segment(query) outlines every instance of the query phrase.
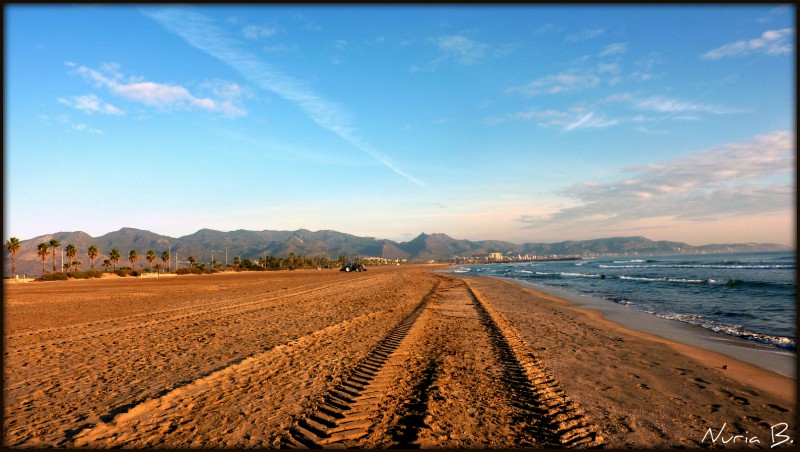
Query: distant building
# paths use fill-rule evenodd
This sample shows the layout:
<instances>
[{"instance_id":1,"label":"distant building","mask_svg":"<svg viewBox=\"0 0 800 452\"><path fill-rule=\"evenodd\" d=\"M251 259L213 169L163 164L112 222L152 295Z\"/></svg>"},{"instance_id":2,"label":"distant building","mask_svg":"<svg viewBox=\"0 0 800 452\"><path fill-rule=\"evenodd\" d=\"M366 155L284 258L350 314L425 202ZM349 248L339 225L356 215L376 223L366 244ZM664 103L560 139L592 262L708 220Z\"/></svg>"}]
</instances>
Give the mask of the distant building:
<instances>
[{"instance_id":1,"label":"distant building","mask_svg":"<svg viewBox=\"0 0 800 452\"><path fill-rule=\"evenodd\" d=\"M502 253L489 253L488 258L491 262L492 260L496 261L499 261L504 260L504 257Z\"/></svg>"}]
</instances>

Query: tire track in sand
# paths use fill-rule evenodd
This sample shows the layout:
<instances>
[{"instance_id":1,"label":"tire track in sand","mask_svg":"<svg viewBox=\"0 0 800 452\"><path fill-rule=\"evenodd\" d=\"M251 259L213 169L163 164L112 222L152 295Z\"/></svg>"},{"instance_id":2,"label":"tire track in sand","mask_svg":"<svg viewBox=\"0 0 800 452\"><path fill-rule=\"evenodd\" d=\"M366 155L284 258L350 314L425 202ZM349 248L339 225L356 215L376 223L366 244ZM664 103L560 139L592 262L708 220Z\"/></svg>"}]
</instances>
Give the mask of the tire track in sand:
<instances>
[{"instance_id":1,"label":"tire track in sand","mask_svg":"<svg viewBox=\"0 0 800 452\"><path fill-rule=\"evenodd\" d=\"M462 280L473 298L479 314L483 319L496 351L499 355L506 371L504 377L514 386L519 406L526 409L539 418L543 428L532 433L538 435L543 434L548 440L550 446L561 447L596 447L602 445L603 439L597 432L597 426L585 415L585 411L569 397L553 375L545 369L541 360L532 353L530 348L516 331L467 280Z\"/></svg>"},{"instance_id":2,"label":"tire track in sand","mask_svg":"<svg viewBox=\"0 0 800 452\"><path fill-rule=\"evenodd\" d=\"M268 421L279 422L298 412L312 387L330 381L329 373L338 369L341 373L341 357L333 355L334 349L340 349L338 340L351 339L351 345L363 336L363 331L382 326L389 328L397 321L393 311L381 311L350 319L317 331L263 353L255 355L151 399L130 407L123 407L113 418L95 425L85 425L60 444L77 447L112 447L122 445L140 447L177 444L207 447L214 444L214 440L229 441L231 434L238 431L241 441L236 445L246 447L271 447L277 438L270 437L269 432L279 430L275 424L270 430ZM326 363L315 362L315 368L301 369L298 365L310 355L328 358ZM182 443L186 431L197 436L192 443ZM318 372L319 367L329 367L328 372ZM295 391L287 391L285 386L295 386ZM220 445L229 448L232 443L228 442Z\"/></svg>"},{"instance_id":3,"label":"tire track in sand","mask_svg":"<svg viewBox=\"0 0 800 452\"><path fill-rule=\"evenodd\" d=\"M298 420L283 437L280 446L286 448L314 448L322 446L332 446L360 438L367 435L379 410L386 388L393 383L397 373L397 361L391 359L395 352L402 347L408 347L408 341L403 342L408 333L439 287L441 282L437 280L433 287L412 312L401 321L377 346L365 359L361 361L345 379L316 403L313 409Z\"/></svg>"},{"instance_id":4,"label":"tire track in sand","mask_svg":"<svg viewBox=\"0 0 800 452\"><path fill-rule=\"evenodd\" d=\"M230 316L263 309L267 303L310 294L348 283L350 281L341 281L321 285L315 284L289 289L284 289L285 293L278 293L262 296L218 297L200 304L149 312L135 315L33 331L7 336L6 349L5 354L18 353L49 346L62 345L86 339L90 339L126 331L159 327L172 322L179 322L202 316L213 315L217 321L222 316ZM65 337L51 339L40 342L30 342L30 336L41 335L56 332L71 332L71 330L78 331ZM12 340L25 338L24 346L15 346Z\"/></svg>"},{"instance_id":5,"label":"tire track in sand","mask_svg":"<svg viewBox=\"0 0 800 452\"><path fill-rule=\"evenodd\" d=\"M241 360L348 318L377 310L386 310L381 305L407 312L413 308L413 298L404 302L398 295L408 290L418 290L403 286L401 273L379 274L351 285L329 287L301 296L296 289L292 296L269 304L270 309L258 311L258 315L240 313L229 325L211 316L202 323L183 322L180 329L129 330L124 337L105 336L106 341L75 342L73 347L38 353L26 358L31 365L20 367L21 361L14 366L15 372L7 376L6 385L19 383L23 385L5 393L6 442L10 445L54 445L84 428L85 424L105 421L130 408ZM391 326L369 337L377 341ZM317 306L313 312L302 314L311 305ZM194 339L201 336L210 338L206 343ZM285 313L276 319L273 312ZM421 298L425 289L419 288ZM350 290L336 290L343 286Z\"/></svg>"},{"instance_id":6,"label":"tire track in sand","mask_svg":"<svg viewBox=\"0 0 800 452\"><path fill-rule=\"evenodd\" d=\"M465 281L444 278L445 284L438 281L419 306L378 345L375 350L335 387L300 417L283 437L280 446L286 448L397 447L446 447L450 444L470 447L477 438L464 438L459 430L480 421L480 417L467 413L464 404L471 400L492 413L483 416L501 416L493 421L503 423L506 418L512 425L504 436L492 436L504 445L531 445L549 447L595 447L602 444L602 439L584 413L565 393L557 381L543 366L508 323ZM482 325L485 338L476 338L468 333L459 339L443 339L438 333L446 335L466 326L467 319ZM491 349L493 363L482 369L474 367L482 355L469 353L470 339ZM500 382L493 385L489 374L470 379L469 371L501 372ZM468 390L467 400L452 400L460 390ZM415 326L415 322L426 309L425 321ZM490 391L483 395L475 393L483 388ZM414 333L405 337L414 325ZM412 349L418 356L408 356ZM405 379L397 374L404 372Z\"/></svg>"}]
</instances>

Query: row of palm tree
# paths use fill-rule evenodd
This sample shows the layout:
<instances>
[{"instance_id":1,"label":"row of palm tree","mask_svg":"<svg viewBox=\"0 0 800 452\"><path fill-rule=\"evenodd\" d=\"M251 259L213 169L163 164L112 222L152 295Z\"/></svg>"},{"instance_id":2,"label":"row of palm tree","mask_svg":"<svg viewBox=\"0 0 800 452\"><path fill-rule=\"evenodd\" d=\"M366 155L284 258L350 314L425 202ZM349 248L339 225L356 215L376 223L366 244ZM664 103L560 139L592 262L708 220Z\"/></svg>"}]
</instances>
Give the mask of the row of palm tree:
<instances>
[{"instance_id":1,"label":"row of palm tree","mask_svg":"<svg viewBox=\"0 0 800 452\"><path fill-rule=\"evenodd\" d=\"M48 241L37 244L37 256L42 259L42 274L46 274L46 261L52 248L53 264L53 272L56 273L56 250L62 243L54 238ZM78 248L73 244L69 244L64 247L64 252L69 259L69 263L64 264L63 269L65 270L72 267L75 272L82 263L80 260L73 260L78 253ZM5 244L6 247L12 258L12 275L16 275L16 266L15 257L16 253L20 251L21 245L19 239L15 237L11 237ZM113 248L109 254L109 258L103 261L103 265L108 272L108 266L112 266L114 271L116 271L116 265L121 258L120 250ZM95 260L100 254L98 247L94 245L87 247L87 254L91 261L91 270L94 271L95 267ZM151 249L145 254L145 258L150 265L150 271L152 271L154 261L159 257L155 251ZM139 253L135 250L131 250L128 255L128 259L134 270L139 259ZM170 251L163 251L160 257L165 265L170 259ZM159 271L161 266L157 265Z\"/></svg>"},{"instance_id":2,"label":"row of palm tree","mask_svg":"<svg viewBox=\"0 0 800 452\"><path fill-rule=\"evenodd\" d=\"M303 256L297 256L292 251L288 258L263 257L258 259L258 264L266 269L301 268L327 266L333 263L343 264L347 262L347 258L341 255L336 262L326 258L314 258L310 259ZM53 263L53 272L56 272L56 248L62 244L58 240L52 239L48 242L43 242L38 245L38 255L42 260L43 275L46 271L46 260L52 247ZM160 257L164 265L157 264L156 267L159 272L162 266L167 264L170 258L170 251L163 251L160 256L152 249L145 254L145 259L150 265L150 271L152 271L153 263ZM63 250L71 262L64 264L64 270L72 267L74 271L83 263L73 259L78 253L78 248L72 244L68 244ZM20 249L20 240L12 236L6 243L6 247L12 258L12 274L16 274L15 255ZM109 258L104 260L102 265L107 272L109 267L113 267L113 271L116 271L116 266L121 258L120 250L113 248L109 254ZM91 269L94 270L95 260L100 254L98 249L94 244L87 248L87 254L91 261ZM128 255L128 259L135 271L136 262L140 259L137 250L131 250ZM186 258L192 268L198 262L192 255ZM234 260L234 266L239 267L243 264L237 256ZM222 265L212 260L212 269ZM250 260L244 259L249 264L245 267L249 267Z\"/></svg>"}]
</instances>

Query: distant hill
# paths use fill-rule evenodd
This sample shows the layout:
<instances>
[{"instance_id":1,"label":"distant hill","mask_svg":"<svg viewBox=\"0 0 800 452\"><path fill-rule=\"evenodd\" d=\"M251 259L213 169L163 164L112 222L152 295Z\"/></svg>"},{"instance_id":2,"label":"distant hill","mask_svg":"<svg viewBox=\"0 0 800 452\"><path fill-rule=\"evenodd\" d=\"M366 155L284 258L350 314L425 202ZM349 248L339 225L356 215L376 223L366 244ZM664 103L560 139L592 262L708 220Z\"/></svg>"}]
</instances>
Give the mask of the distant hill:
<instances>
[{"instance_id":1,"label":"distant hill","mask_svg":"<svg viewBox=\"0 0 800 452\"><path fill-rule=\"evenodd\" d=\"M57 249L57 268L61 265L61 250L69 243L76 245L83 269L88 269L90 260L86 254L89 245L96 245L101 253L94 262L97 269L113 247L119 249L122 256L118 266L128 266L127 253L134 249L142 256L137 264L141 267L146 250L153 249L159 254L168 249L182 261L191 255L201 262L210 262L213 254L215 260L225 263L226 251L229 264L236 256L255 260L262 256L286 257L291 253L310 257L321 256L332 258L381 257L388 259L402 259L423 261L449 259L455 257L478 257L493 253L501 253L507 256L528 255L590 255L636 253L646 255L658 255L684 253L753 252L791 250L789 247L773 244L722 244L694 246L678 242L653 241L643 237L620 237L552 243L533 243L517 244L501 241L475 241L454 239L443 233L422 234L407 242L398 243L391 240L356 236L331 230L311 231L302 229L295 231L257 231L239 230L226 232L206 229L178 238L174 238L135 228L124 228L95 238L83 232L59 232L21 241L21 248L16 257L18 274L41 275L42 264L36 253L38 244L54 238L63 244ZM10 275L11 259L5 250L4 275ZM46 260L46 268L52 269L52 256Z\"/></svg>"}]
</instances>

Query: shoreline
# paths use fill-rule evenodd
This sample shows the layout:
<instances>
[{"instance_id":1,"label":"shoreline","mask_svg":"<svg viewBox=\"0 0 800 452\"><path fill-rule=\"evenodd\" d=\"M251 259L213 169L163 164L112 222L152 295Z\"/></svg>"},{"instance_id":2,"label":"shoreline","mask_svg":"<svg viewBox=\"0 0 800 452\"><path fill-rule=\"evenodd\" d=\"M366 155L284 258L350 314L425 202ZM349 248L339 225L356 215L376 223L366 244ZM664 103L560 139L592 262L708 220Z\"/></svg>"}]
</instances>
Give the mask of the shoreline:
<instances>
[{"instance_id":1,"label":"shoreline","mask_svg":"<svg viewBox=\"0 0 800 452\"><path fill-rule=\"evenodd\" d=\"M567 290L533 284L525 281L497 276L483 276L511 282L571 303L577 304L581 309L600 313L604 318L629 330L654 336L661 340L720 354L794 380L797 378L797 353L791 351L733 336L710 331L698 325L662 318L655 315L622 306L601 298L584 295Z\"/></svg>"},{"instance_id":2,"label":"shoreline","mask_svg":"<svg viewBox=\"0 0 800 452\"><path fill-rule=\"evenodd\" d=\"M606 323L633 336L664 344L676 351L716 371L721 371L734 379L788 400L794 400L796 396L796 377L782 373L777 368L794 375L796 370L796 358L789 353L769 350L767 346L760 346L744 339L734 337L718 339L712 336L722 336L697 326L669 320L621 306L614 305L603 299L582 296L558 289L544 290L538 286L509 278L490 276L471 276L471 278L486 278L505 282L533 292L534 297L556 303L586 315L594 321ZM775 356L779 358L777 363L769 363Z\"/></svg>"}]
</instances>

